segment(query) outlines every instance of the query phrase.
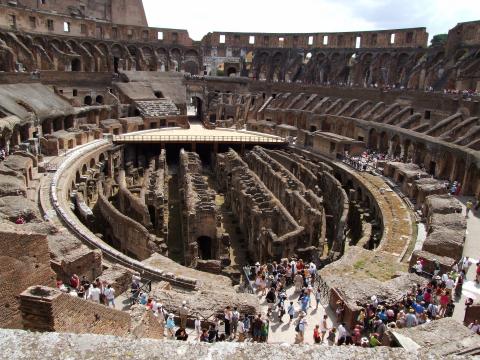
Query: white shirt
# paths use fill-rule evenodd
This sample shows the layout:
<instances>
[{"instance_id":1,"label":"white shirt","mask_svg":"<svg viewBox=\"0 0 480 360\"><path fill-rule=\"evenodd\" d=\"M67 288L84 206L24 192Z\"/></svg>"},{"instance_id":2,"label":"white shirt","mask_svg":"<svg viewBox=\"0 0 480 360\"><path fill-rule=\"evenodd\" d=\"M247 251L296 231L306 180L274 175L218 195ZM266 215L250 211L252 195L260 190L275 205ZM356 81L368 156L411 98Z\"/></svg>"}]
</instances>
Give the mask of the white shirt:
<instances>
[{"instance_id":1,"label":"white shirt","mask_svg":"<svg viewBox=\"0 0 480 360\"><path fill-rule=\"evenodd\" d=\"M473 323L469 325L470 330L474 333L478 333L478 332L480 329L480 324L476 325Z\"/></svg>"},{"instance_id":2,"label":"white shirt","mask_svg":"<svg viewBox=\"0 0 480 360\"><path fill-rule=\"evenodd\" d=\"M453 289L453 288L455 284L454 280L450 278L445 281L445 285L447 289Z\"/></svg>"},{"instance_id":3,"label":"white shirt","mask_svg":"<svg viewBox=\"0 0 480 360\"><path fill-rule=\"evenodd\" d=\"M338 328L339 338L341 338L347 336L347 332L344 326L343 325L339 325Z\"/></svg>"},{"instance_id":4,"label":"white shirt","mask_svg":"<svg viewBox=\"0 0 480 360\"><path fill-rule=\"evenodd\" d=\"M241 320L240 322L239 320L237 329L238 333L242 334L245 332L244 325L244 324Z\"/></svg>"},{"instance_id":5,"label":"white shirt","mask_svg":"<svg viewBox=\"0 0 480 360\"><path fill-rule=\"evenodd\" d=\"M95 302L100 302L100 289L98 288L93 288L90 290L89 299L90 299Z\"/></svg>"},{"instance_id":6,"label":"white shirt","mask_svg":"<svg viewBox=\"0 0 480 360\"><path fill-rule=\"evenodd\" d=\"M113 288L105 288L104 293L106 297L106 298L110 300L115 298L115 289Z\"/></svg>"},{"instance_id":7,"label":"white shirt","mask_svg":"<svg viewBox=\"0 0 480 360\"><path fill-rule=\"evenodd\" d=\"M201 320L199 319L195 319L195 324L194 322L195 326L194 324L196 330L200 331L201 329Z\"/></svg>"}]
</instances>

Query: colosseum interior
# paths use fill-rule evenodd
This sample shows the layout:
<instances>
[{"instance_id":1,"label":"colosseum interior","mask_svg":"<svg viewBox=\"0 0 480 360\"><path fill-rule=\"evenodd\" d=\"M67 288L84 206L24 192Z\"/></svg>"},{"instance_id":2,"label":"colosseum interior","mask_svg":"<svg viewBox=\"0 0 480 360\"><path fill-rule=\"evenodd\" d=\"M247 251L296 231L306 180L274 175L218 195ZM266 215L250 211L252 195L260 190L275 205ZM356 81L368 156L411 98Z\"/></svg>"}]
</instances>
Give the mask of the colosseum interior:
<instances>
[{"instance_id":1,"label":"colosseum interior","mask_svg":"<svg viewBox=\"0 0 480 360\"><path fill-rule=\"evenodd\" d=\"M411 288L428 282L432 274L449 273L464 256L480 258L478 211L464 219L465 204L480 197L480 21L460 23L449 31L446 42L429 47L426 28L334 33L254 33L210 32L200 41L191 40L187 30L148 27L142 0L52 1L0 0L0 256L0 343L3 352L17 358L88 358L92 354L123 358L152 351L161 358L299 358L435 358L480 355L480 337L465 326L480 319L480 303L464 307L465 294L460 295L452 318L444 317L416 327L399 329L388 327L380 347L281 346L283 333L294 334L293 328L281 327L275 317L270 319L269 344L232 341L231 346L195 342L194 319L207 329L227 306L236 307L242 316L267 315L265 299L254 292L247 265L280 263L293 258L315 263L323 311L336 327L335 310L339 301L344 304L342 321L353 329L360 310L377 296L387 304L398 303ZM170 340L164 320L142 304L133 304L132 282L174 316L177 327L186 321L189 340L179 345ZM114 308L72 294L72 275L90 284L98 279L116 290ZM421 258L423 269L416 274L409 271ZM317 319L312 317L306 336L310 339ZM110 345L98 351L99 342Z\"/></svg>"}]
</instances>

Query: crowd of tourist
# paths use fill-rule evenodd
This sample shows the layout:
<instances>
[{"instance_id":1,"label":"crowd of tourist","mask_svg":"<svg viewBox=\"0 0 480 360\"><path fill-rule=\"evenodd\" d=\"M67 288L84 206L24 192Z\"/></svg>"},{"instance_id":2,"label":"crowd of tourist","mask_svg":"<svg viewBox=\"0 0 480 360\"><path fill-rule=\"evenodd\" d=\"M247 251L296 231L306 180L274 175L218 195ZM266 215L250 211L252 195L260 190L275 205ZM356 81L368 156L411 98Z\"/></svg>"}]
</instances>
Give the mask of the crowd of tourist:
<instances>
[{"instance_id":1,"label":"crowd of tourist","mask_svg":"<svg viewBox=\"0 0 480 360\"><path fill-rule=\"evenodd\" d=\"M112 285L98 278L93 282L90 282L84 275L81 280L77 274L73 274L70 279L68 284L64 284L61 280L57 280L57 288L61 291L69 294L73 296L92 301L99 304L103 304L110 307L115 308L115 290Z\"/></svg>"},{"instance_id":2,"label":"crowd of tourist","mask_svg":"<svg viewBox=\"0 0 480 360\"><path fill-rule=\"evenodd\" d=\"M346 164L359 171L368 171L372 170L377 169L379 161L403 161L400 159L374 150L368 149L361 154L356 156L351 155L346 151L343 157L342 161Z\"/></svg>"}]
</instances>

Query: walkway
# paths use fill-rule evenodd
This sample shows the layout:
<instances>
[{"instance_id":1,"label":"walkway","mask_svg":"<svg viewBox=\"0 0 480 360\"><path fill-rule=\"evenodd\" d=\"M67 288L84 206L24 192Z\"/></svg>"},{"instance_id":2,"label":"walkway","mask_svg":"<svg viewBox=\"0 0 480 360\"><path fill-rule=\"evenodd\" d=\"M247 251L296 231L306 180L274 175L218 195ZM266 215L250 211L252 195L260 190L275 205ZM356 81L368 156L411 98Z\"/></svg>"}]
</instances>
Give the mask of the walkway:
<instances>
[{"instance_id":1,"label":"walkway","mask_svg":"<svg viewBox=\"0 0 480 360\"><path fill-rule=\"evenodd\" d=\"M467 256L477 261L480 259L480 243L479 239L480 233L480 210L475 212L471 212L469 217L467 220L467 228L466 239L463 252L463 256ZM469 295L471 294L475 296L474 303L480 303L480 285L474 282L476 270L475 263L470 268L467 274L467 279L463 286L462 297L456 304L454 315L455 319L463 323L465 312L465 308L464 304L467 297L465 294ZM466 210L465 206L466 202L471 197L457 197L462 202L463 208L463 213L464 215Z\"/></svg>"},{"instance_id":2,"label":"walkway","mask_svg":"<svg viewBox=\"0 0 480 360\"><path fill-rule=\"evenodd\" d=\"M226 128L208 129L201 124L192 123L189 129L177 128L171 128L155 129L136 132L115 136L113 138L113 143L150 143L148 142L177 143L191 142L200 143L247 143L262 144L269 143L286 144L286 140L278 136L250 131L230 129Z\"/></svg>"}]
</instances>

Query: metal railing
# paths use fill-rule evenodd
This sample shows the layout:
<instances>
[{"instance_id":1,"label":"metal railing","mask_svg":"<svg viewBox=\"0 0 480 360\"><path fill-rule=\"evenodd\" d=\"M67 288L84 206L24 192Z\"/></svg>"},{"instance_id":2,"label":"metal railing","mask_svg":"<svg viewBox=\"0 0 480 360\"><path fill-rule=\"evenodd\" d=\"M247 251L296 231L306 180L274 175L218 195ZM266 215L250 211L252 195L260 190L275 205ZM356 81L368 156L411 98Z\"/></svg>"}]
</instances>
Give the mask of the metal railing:
<instances>
[{"instance_id":1,"label":"metal railing","mask_svg":"<svg viewBox=\"0 0 480 360\"><path fill-rule=\"evenodd\" d=\"M247 293L254 294L255 292L250 279L251 271L251 267L247 265L242 268L244 273L244 278L243 291Z\"/></svg>"},{"instance_id":2,"label":"metal railing","mask_svg":"<svg viewBox=\"0 0 480 360\"><path fill-rule=\"evenodd\" d=\"M121 135L113 136L113 142L213 142L224 143L228 142L235 143L286 143L287 141L282 138L254 135L247 134L244 136L226 136L192 135L127 135L125 136Z\"/></svg>"},{"instance_id":3,"label":"metal railing","mask_svg":"<svg viewBox=\"0 0 480 360\"><path fill-rule=\"evenodd\" d=\"M145 291L148 293L152 292L151 291L151 280L144 280L144 282L140 282L141 286L138 289L131 293L130 297L129 298L130 305L133 305L139 301L139 297L141 293L141 292Z\"/></svg>"}]
</instances>

